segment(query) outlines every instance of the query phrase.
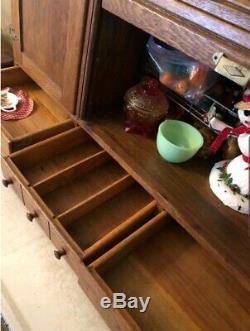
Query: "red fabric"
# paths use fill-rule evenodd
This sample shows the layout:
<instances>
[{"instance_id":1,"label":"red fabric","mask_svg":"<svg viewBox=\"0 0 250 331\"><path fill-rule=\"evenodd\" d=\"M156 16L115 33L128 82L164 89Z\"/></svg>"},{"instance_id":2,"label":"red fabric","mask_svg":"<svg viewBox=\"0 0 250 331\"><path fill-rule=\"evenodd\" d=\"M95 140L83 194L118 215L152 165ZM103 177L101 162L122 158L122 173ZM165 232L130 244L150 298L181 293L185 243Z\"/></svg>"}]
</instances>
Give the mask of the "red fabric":
<instances>
[{"instance_id":1,"label":"red fabric","mask_svg":"<svg viewBox=\"0 0 250 331\"><path fill-rule=\"evenodd\" d=\"M250 102L250 95L244 95L243 97L243 101L246 102Z\"/></svg>"},{"instance_id":2,"label":"red fabric","mask_svg":"<svg viewBox=\"0 0 250 331\"><path fill-rule=\"evenodd\" d=\"M228 127L223 129L212 144L211 143L210 150L211 152L215 154L221 146L222 144L229 135L232 134L238 136L241 134L245 133L249 133L250 135L250 127L247 127L243 125L242 126L235 128L228 128Z\"/></svg>"},{"instance_id":3,"label":"red fabric","mask_svg":"<svg viewBox=\"0 0 250 331\"><path fill-rule=\"evenodd\" d=\"M34 104L33 100L22 90L6 88L4 91L8 91L15 94L20 99L17 106L17 110L13 112L8 113L3 111L1 111L1 120L16 120L25 118L29 116L33 110Z\"/></svg>"},{"instance_id":4,"label":"red fabric","mask_svg":"<svg viewBox=\"0 0 250 331\"><path fill-rule=\"evenodd\" d=\"M247 156L242 154L242 157L244 161L245 162L250 164L250 157Z\"/></svg>"}]
</instances>

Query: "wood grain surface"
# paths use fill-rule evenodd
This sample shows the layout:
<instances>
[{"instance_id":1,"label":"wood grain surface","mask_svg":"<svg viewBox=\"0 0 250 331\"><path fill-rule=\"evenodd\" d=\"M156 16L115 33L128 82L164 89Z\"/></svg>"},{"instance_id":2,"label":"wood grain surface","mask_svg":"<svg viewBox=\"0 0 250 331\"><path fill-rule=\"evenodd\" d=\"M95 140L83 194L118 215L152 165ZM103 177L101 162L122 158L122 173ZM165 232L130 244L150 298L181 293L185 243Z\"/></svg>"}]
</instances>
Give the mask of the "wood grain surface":
<instances>
[{"instance_id":1,"label":"wood grain surface","mask_svg":"<svg viewBox=\"0 0 250 331\"><path fill-rule=\"evenodd\" d=\"M230 59L249 68L250 67L249 52L249 32L242 28L231 24L224 20L219 19L215 16L204 12L193 7L187 5L180 1L171 0L167 2L160 0L149 0L145 1L137 0L128 1L124 0L103 0L102 4L103 8L126 21L151 34L172 46L182 51L188 55L214 68L212 57L215 52L222 52ZM249 24L248 19L244 19L244 25ZM250 16L244 12L245 18Z\"/></svg>"},{"instance_id":2,"label":"wood grain surface","mask_svg":"<svg viewBox=\"0 0 250 331\"><path fill-rule=\"evenodd\" d=\"M125 133L124 125L119 116L113 115L96 118L91 122L79 122L90 135L137 180L170 214L176 220L204 247L221 263L244 285L246 289L250 290L250 256L249 221L247 216L236 212L225 206L215 197L209 187L208 178L212 164L195 158L185 163L177 165L168 163L161 158L157 151L154 140L147 139L137 135Z\"/></svg>"},{"instance_id":3,"label":"wood grain surface","mask_svg":"<svg viewBox=\"0 0 250 331\"><path fill-rule=\"evenodd\" d=\"M101 273L101 277L114 292L124 293L129 297L151 297L148 308L143 314L136 309L127 309L138 324L144 330L155 330L159 331L172 330L212 330L216 331L225 330L248 330L250 326L250 299L249 292L239 285L235 278L229 275L227 271L211 259L205 251L175 222L171 222L148 239L143 242L129 254L123 257L113 266Z\"/></svg>"}]
</instances>

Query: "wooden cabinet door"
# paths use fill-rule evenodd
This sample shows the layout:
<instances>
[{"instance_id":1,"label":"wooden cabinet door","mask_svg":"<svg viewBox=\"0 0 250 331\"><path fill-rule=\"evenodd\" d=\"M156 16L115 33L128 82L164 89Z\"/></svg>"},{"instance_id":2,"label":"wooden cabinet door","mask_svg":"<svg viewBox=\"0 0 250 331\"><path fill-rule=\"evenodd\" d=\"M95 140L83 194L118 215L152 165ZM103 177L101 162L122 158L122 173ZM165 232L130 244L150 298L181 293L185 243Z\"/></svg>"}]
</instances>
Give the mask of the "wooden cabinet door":
<instances>
[{"instance_id":1,"label":"wooden cabinet door","mask_svg":"<svg viewBox=\"0 0 250 331\"><path fill-rule=\"evenodd\" d=\"M14 53L16 63L22 67L24 71L30 75L33 80L51 96L61 103L69 112L74 112L78 84L80 63L83 43L88 4L88 0L12 0L12 13L14 29L13 37L14 41Z\"/></svg>"}]
</instances>

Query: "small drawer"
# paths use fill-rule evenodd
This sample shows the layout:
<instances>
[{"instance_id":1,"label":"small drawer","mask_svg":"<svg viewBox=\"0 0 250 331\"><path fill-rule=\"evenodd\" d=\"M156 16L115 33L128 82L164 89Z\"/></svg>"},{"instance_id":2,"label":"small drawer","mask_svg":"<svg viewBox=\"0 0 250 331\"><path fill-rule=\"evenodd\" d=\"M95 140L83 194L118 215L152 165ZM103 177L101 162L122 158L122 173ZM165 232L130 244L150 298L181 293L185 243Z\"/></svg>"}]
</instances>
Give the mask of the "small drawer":
<instances>
[{"instance_id":1,"label":"small drawer","mask_svg":"<svg viewBox=\"0 0 250 331\"><path fill-rule=\"evenodd\" d=\"M27 218L30 222L35 221L39 222L38 223L42 228L45 232L48 237L50 238L50 220L49 218L38 204L35 199L34 196L34 192L32 196L32 189L23 187L23 195L24 203L27 209L27 215L26 213Z\"/></svg>"},{"instance_id":2,"label":"small drawer","mask_svg":"<svg viewBox=\"0 0 250 331\"><path fill-rule=\"evenodd\" d=\"M55 246L56 249L54 251L55 258L60 260L63 256L77 275L78 273L79 275L79 268L82 261L82 253L81 251L68 234L61 229L60 224L58 224L57 220L54 220L53 223L50 223L50 232L51 240Z\"/></svg>"},{"instance_id":3,"label":"small drawer","mask_svg":"<svg viewBox=\"0 0 250 331\"><path fill-rule=\"evenodd\" d=\"M31 114L26 118L15 121L1 121L1 134L2 138L1 151L2 155L6 156L16 151L59 133L75 126L73 122L62 106L53 100L34 82L30 78L27 74L23 72L21 68L17 67L13 67L1 70L1 75L2 87L10 87L16 89L21 89L29 95L34 100L34 108Z\"/></svg>"},{"instance_id":4,"label":"small drawer","mask_svg":"<svg viewBox=\"0 0 250 331\"><path fill-rule=\"evenodd\" d=\"M4 158L1 158L1 166L3 174L3 177L2 182L5 187L12 187L18 196L21 200L23 203L23 198L22 187L16 175L8 163L8 160Z\"/></svg>"},{"instance_id":5,"label":"small drawer","mask_svg":"<svg viewBox=\"0 0 250 331\"><path fill-rule=\"evenodd\" d=\"M36 186L43 185L44 182L49 183L56 177L68 170L72 167L79 164L87 158L92 156L101 151L101 147L94 142L80 127L75 127L49 138L11 154L10 159L20 176L20 178L26 185Z\"/></svg>"},{"instance_id":6,"label":"small drawer","mask_svg":"<svg viewBox=\"0 0 250 331\"><path fill-rule=\"evenodd\" d=\"M212 259L206 251L182 228L163 211L90 264L89 268L98 280L98 284L101 284L102 294L94 299L96 306L100 306L100 299L104 296L112 298L114 293L124 293L127 298L131 297L136 298L142 297L144 301L149 296L149 303L146 310L142 312L134 306L127 307L126 311L135 322L141 330L147 331L155 330L159 331L172 330L235 330L240 329L249 331L250 319L249 293L220 265ZM106 310L112 311L112 307L108 309L99 309L103 316L109 322ZM114 323L108 323L112 330L117 330ZM84 279L80 279L80 283L84 289ZM143 308L139 304L138 308Z\"/></svg>"}]
</instances>

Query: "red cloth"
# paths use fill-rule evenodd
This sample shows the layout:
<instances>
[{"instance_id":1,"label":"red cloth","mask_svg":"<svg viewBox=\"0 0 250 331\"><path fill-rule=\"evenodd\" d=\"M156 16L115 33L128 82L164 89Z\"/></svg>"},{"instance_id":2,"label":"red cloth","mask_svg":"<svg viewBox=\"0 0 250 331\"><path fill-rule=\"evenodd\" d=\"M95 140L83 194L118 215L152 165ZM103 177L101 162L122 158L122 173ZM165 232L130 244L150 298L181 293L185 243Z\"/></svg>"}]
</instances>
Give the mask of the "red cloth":
<instances>
[{"instance_id":1,"label":"red cloth","mask_svg":"<svg viewBox=\"0 0 250 331\"><path fill-rule=\"evenodd\" d=\"M17 110L13 112L8 113L8 112L1 111L1 120L16 120L25 118L29 116L33 110L34 104L33 100L22 90L20 89L15 89L7 88L1 91L7 91L15 94L20 99L17 105Z\"/></svg>"},{"instance_id":2,"label":"red cloth","mask_svg":"<svg viewBox=\"0 0 250 331\"><path fill-rule=\"evenodd\" d=\"M241 134L245 133L249 133L250 135L250 127L247 127L243 125L242 126L235 128L229 128L227 127L223 129L215 140L211 145L210 147L210 151L214 154L216 153L221 146L225 139L231 134L238 136Z\"/></svg>"}]
</instances>

